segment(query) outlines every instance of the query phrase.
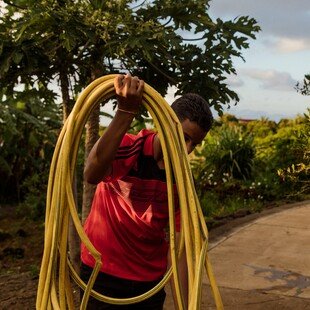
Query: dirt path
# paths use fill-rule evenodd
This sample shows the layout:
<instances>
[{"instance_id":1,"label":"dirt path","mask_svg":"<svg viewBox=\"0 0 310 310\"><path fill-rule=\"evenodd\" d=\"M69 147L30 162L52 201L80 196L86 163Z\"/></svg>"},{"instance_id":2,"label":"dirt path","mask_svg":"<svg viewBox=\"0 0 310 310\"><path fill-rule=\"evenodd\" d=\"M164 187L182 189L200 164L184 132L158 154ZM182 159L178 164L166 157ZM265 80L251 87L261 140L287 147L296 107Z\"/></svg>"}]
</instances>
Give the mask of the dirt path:
<instances>
[{"instance_id":1,"label":"dirt path","mask_svg":"<svg viewBox=\"0 0 310 310\"><path fill-rule=\"evenodd\" d=\"M266 210L259 214L254 214L233 220L210 231L210 239L209 254L224 303L225 309L265 309L310 309L310 268L304 272L303 268L309 268L310 253L308 233L310 233L310 222L309 217L310 201L292 204ZM0 207L0 309L35 309L35 302L39 269L42 254L44 226L37 222L31 222L19 217L12 217L12 210L7 207ZM259 239L263 240L270 239L273 229L278 232L283 231L283 241L287 240L288 236L295 241L295 248L287 250L286 258L291 256L291 261L296 261L297 267L292 266L287 267L284 260L277 265L283 257L283 253L279 256L273 256L272 253L264 254L261 248L250 247ZM202 309L215 309L208 282L204 280L203 291ZM168 295L164 310L174 309L169 289L167 290ZM305 252L300 252L297 245L299 241ZM303 263L297 260L301 253L304 258ZM285 248L276 243L275 250ZM254 228L260 229L260 236L253 230ZM269 244L267 248L271 249L274 244ZM276 257L277 261L273 262L271 257ZM283 223L276 222L278 217ZM254 268L245 267L246 263ZM245 276L250 277L248 284ZM304 240L302 230L305 231ZM249 244L244 243L246 238ZM276 240L280 240L280 234ZM264 258L258 259L259 255Z\"/></svg>"}]
</instances>

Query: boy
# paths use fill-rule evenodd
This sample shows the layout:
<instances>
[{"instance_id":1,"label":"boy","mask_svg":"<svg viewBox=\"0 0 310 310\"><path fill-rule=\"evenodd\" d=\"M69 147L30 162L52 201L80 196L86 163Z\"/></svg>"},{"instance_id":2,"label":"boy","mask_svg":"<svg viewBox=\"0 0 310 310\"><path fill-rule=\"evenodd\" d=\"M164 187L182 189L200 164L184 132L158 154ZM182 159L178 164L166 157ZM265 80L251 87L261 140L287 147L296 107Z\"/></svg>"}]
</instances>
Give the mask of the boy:
<instances>
[{"instance_id":1,"label":"boy","mask_svg":"<svg viewBox=\"0 0 310 310\"><path fill-rule=\"evenodd\" d=\"M85 166L84 177L87 182L98 185L93 201L91 211L85 223L85 231L91 241L102 256L102 266L101 271L97 278L94 288L98 292L111 297L120 298L134 297L148 291L158 283L166 272L169 258L168 249L168 244L165 239L165 229L168 223L169 216L168 211L167 190L164 167L164 162L158 135L154 132L147 130L143 130L137 135L126 134L134 117L138 113L142 100L144 85L143 81L129 75L118 75L115 79L114 84L117 96L118 106L115 116L103 134L96 143L90 153ZM195 94L186 94L174 102L172 106L181 123L188 153L192 152L196 145L200 144L211 127L213 118L207 102L201 97ZM163 289L145 301L134 304L120 306L103 303L91 297L88 304L88 309L148 309L159 310L163 308L165 293ZM81 278L87 281L92 271L95 261L82 243L81 254L82 263L81 272ZM179 262L180 266L183 294L187 297L187 289L186 258L184 253ZM179 230L179 212L176 211L177 232Z\"/></svg>"}]
</instances>

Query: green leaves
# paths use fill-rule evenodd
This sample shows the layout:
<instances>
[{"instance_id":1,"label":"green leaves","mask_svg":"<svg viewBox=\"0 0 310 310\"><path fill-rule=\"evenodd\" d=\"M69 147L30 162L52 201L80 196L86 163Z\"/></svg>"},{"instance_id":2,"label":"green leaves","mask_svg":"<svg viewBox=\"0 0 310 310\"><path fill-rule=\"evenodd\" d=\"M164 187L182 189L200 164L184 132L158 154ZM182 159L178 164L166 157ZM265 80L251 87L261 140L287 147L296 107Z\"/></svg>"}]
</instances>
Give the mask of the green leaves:
<instances>
[{"instance_id":1,"label":"green leaves","mask_svg":"<svg viewBox=\"0 0 310 310\"><path fill-rule=\"evenodd\" d=\"M231 178L245 180L250 179L252 172L253 162L255 154L255 150L253 142L253 137L250 135L243 135L240 128L227 126L223 126L215 135L212 143L208 143L203 151L208 169L213 169L220 180L224 173Z\"/></svg>"},{"instance_id":2,"label":"green leaves","mask_svg":"<svg viewBox=\"0 0 310 310\"><path fill-rule=\"evenodd\" d=\"M310 74L306 74L302 83L298 82L295 87L296 90L303 95L309 96L310 94Z\"/></svg>"},{"instance_id":3,"label":"green leaves","mask_svg":"<svg viewBox=\"0 0 310 310\"><path fill-rule=\"evenodd\" d=\"M310 190L310 140L309 136L310 128L310 108L304 115L304 117L300 116L291 124L291 131L289 136L290 140L290 147L285 151L284 147L279 147L277 144L276 151L280 155L277 172L282 181L287 183L291 188L290 196L297 196L303 194L308 194L309 196ZM286 143L286 147L288 141L282 138Z\"/></svg>"},{"instance_id":4,"label":"green leaves","mask_svg":"<svg viewBox=\"0 0 310 310\"><path fill-rule=\"evenodd\" d=\"M14 53L12 59L15 64L18 65L21 61L23 57L23 53L21 53L17 51L17 52Z\"/></svg>"},{"instance_id":5,"label":"green leaves","mask_svg":"<svg viewBox=\"0 0 310 310\"><path fill-rule=\"evenodd\" d=\"M47 175L53 149L61 122L58 108L54 102L54 97L47 91L45 91L45 101L41 102L39 90L28 88L21 92L15 90L14 96L7 95L4 88L0 94L1 98L0 113L0 163L0 176L2 180L0 190L0 201L7 199L14 201L22 199L25 192L20 191L21 185L28 176L45 171ZM41 179L41 185L45 182ZM29 189L25 188L26 192Z\"/></svg>"}]
</instances>

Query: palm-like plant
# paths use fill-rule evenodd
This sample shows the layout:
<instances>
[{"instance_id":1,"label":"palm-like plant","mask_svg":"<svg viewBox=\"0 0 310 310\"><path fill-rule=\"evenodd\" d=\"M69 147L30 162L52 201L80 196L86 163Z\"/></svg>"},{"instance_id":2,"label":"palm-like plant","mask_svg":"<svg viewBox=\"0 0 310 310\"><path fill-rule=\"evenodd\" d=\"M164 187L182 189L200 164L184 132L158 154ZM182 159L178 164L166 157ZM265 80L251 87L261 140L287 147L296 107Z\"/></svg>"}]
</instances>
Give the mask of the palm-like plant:
<instances>
[{"instance_id":1,"label":"palm-like plant","mask_svg":"<svg viewBox=\"0 0 310 310\"><path fill-rule=\"evenodd\" d=\"M200 159L203 158L203 162L200 166L199 170L200 170L198 177L210 173L214 174L213 179L221 181L223 176L236 179L246 180L251 178L254 157L255 155L255 150L252 136L248 134L242 134L239 127L226 126L221 128L212 138L210 142L205 144L202 149L198 150L196 154Z\"/></svg>"}]
</instances>

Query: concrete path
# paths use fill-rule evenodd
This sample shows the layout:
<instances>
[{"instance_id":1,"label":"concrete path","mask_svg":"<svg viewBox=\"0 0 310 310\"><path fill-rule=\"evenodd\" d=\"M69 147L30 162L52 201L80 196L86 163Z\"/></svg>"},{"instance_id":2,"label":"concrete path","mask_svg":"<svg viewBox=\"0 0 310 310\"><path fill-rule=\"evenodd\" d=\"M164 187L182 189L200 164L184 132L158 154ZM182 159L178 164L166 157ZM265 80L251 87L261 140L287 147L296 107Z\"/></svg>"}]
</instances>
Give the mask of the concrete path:
<instances>
[{"instance_id":1,"label":"concrete path","mask_svg":"<svg viewBox=\"0 0 310 310\"><path fill-rule=\"evenodd\" d=\"M225 309L262 309L266 310L283 309L310 309L310 201L274 208L252 216L239 219L210 232L209 255L217 283L220 289ZM207 279L205 279L203 285L203 297L201 309L215 309ZM166 309L174 309L173 304L167 300Z\"/></svg>"}]
</instances>

